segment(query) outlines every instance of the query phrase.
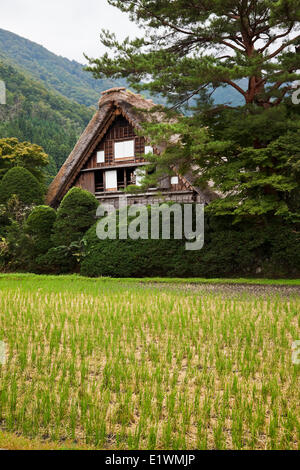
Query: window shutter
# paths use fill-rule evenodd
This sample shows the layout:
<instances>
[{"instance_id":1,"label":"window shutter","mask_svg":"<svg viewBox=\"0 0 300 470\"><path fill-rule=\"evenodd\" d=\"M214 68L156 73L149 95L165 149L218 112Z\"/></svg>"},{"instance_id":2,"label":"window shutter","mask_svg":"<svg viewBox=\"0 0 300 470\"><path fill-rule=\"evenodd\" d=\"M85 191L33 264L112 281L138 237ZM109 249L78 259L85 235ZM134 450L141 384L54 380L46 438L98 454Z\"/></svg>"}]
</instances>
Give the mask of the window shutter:
<instances>
[{"instance_id":1,"label":"window shutter","mask_svg":"<svg viewBox=\"0 0 300 470\"><path fill-rule=\"evenodd\" d=\"M97 154L97 163L104 163L105 161L105 155L104 150L100 150L102 151L98 151Z\"/></svg>"},{"instance_id":2,"label":"window shutter","mask_svg":"<svg viewBox=\"0 0 300 470\"><path fill-rule=\"evenodd\" d=\"M117 190L117 171L115 170L105 171L105 188L106 190L113 189Z\"/></svg>"},{"instance_id":3,"label":"window shutter","mask_svg":"<svg viewBox=\"0 0 300 470\"><path fill-rule=\"evenodd\" d=\"M135 155L135 141L133 140L127 140L129 141L115 142L115 158L116 160L120 160L129 158L133 158Z\"/></svg>"}]
</instances>

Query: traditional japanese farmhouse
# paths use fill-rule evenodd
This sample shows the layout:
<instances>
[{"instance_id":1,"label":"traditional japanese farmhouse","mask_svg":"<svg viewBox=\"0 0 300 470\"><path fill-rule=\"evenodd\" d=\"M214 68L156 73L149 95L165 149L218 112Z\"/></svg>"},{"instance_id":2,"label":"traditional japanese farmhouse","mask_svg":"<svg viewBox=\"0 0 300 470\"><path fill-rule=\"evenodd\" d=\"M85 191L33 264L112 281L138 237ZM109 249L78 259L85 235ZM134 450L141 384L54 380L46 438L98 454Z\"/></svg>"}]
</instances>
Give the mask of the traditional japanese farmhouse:
<instances>
[{"instance_id":1,"label":"traditional japanese farmhouse","mask_svg":"<svg viewBox=\"0 0 300 470\"><path fill-rule=\"evenodd\" d=\"M118 208L119 198L124 192L124 188L130 185L139 186L142 172L147 170L148 163L144 158L145 154L154 152L159 154L163 149L163 145L158 148L153 148L147 138L140 135L136 132L141 130L141 125L145 120L149 120L149 111L155 106L153 102L129 91L122 87L118 87L103 92L99 104L99 108L95 114L49 188L47 196L47 203L56 208L64 196L71 187L77 186L89 191L102 203L109 203ZM128 205L138 203L149 204L155 202L169 201L180 202L199 202L208 203L213 196L210 190L204 191L194 186L191 179L187 175L180 176L174 172L174 174L161 179L158 188L152 188L143 193L127 194L127 201Z\"/></svg>"}]
</instances>

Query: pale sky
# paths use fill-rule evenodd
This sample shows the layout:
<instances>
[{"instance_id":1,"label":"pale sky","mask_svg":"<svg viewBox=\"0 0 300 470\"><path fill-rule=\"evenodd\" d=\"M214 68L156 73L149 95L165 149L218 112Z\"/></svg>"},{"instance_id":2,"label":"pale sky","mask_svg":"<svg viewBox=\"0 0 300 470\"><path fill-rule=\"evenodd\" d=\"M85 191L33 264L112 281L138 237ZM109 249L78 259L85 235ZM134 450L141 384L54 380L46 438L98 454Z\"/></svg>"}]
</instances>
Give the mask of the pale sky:
<instances>
[{"instance_id":1,"label":"pale sky","mask_svg":"<svg viewBox=\"0 0 300 470\"><path fill-rule=\"evenodd\" d=\"M92 57L99 57L104 51L100 43L99 34L102 27L116 33L119 39L123 39L127 36L133 37L141 35L137 26L129 21L128 15L109 5L106 0L0 0L0 28L10 31L46 47L50 51L54 53L82 63L86 62L83 56L83 52Z\"/></svg>"}]
</instances>

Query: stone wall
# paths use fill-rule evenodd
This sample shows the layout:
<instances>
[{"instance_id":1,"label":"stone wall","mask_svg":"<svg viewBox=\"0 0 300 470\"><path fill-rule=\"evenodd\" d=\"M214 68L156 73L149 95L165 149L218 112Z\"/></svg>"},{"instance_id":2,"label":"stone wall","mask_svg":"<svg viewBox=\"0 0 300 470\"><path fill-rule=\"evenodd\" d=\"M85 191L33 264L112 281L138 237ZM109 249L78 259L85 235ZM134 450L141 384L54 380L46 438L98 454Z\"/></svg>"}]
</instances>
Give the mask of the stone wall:
<instances>
[{"instance_id":1,"label":"stone wall","mask_svg":"<svg viewBox=\"0 0 300 470\"><path fill-rule=\"evenodd\" d=\"M126 198L127 198L127 205L141 204L142 205L148 205L156 203L172 202L179 203L205 203L205 201L200 195L196 193L191 191L190 192L184 191L186 192L165 192L162 194L156 195L152 193L138 194L132 195L132 194L124 196L124 194L119 193L118 195L114 195L96 196L98 200L101 204L109 204L113 206L119 210L120 202Z\"/></svg>"}]
</instances>

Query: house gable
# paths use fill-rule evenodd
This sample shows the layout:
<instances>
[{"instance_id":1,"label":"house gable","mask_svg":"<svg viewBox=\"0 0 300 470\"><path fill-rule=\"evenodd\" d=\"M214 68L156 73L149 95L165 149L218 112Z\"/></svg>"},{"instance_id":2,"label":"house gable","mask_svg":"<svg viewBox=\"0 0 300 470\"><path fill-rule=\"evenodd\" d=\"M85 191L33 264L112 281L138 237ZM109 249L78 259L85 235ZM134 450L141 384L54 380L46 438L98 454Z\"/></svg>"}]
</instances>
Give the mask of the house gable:
<instances>
[{"instance_id":1,"label":"house gable","mask_svg":"<svg viewBox=\"0 0 300 470\"><path fill-rule=\"evenodd\" d=\"M122 88L117 88L103 92L99 104L99 109L95 114L80 138L73 150L49 188L46 202L54 207L58 206L63 197L72 186L78 186L91 192L100 200L99 194L117 192L132 184L136 184L140 176L135 172L141 167L148 165L142 156L145 152L145 146L149 145L144 137L141 137L137 131L141 130L141 123L152 119L153 113L148 112L153 108L154 103ZM160 185L160 190L172 192L180 191L189 193L189 197L195 200L193 194L198 193L198 189L193 186L187 178L177 175L172 181L170 177L164 178ZM166 119L163 112L156 112L154 117L159 121ZM163 148L158 148L154 151L159 153Z\"/></svg>"},{"instance_id":2,"label":"house gable","mask_svg":"<svg viewBox=\"0 0 300 470\"><path fill-rule=\"evenodd\" d=\"M83 170L92 169L98 169L112 165L122 165L127 162L132 162L141 163L146 162L142 156L144 154L145 146L145 138L138 135L133 127L127 119L121 114L116 114L116 118L100 141L96 146L90 157L82 168ZM120 159L116 158L115 153L115 143L132 142L134 143L134 155ZM98 152L104 152L104 161L98 161Z\"/></svg>"},{"instance_id":3,"label":"house gable","mask_svg":"<svg viewBox=\"0 0 300 470\"><path fill-rule=\"evenodd\" d=\"M146 150L151 148L144 137L139 135L129 121L121 112L116 110L115 113L115 119L95 147L88 159L82 166L74 183L74 185L88 190L97 196L104 192L123 191L128 185L136 185L138 182L136 171L146 167L149 163L145 160L144 156ZM168 176L162 183L165 189L186 190L187 186L183 181L181 177L177 176L172 180ZM126 154L126 145L133 149L130 154ZM125 149L123 153L118 150L118 146ZM108 177L110 185L105 183ZM111 183L114 177L115 184Z\"/></svg>"}]
</instances>

